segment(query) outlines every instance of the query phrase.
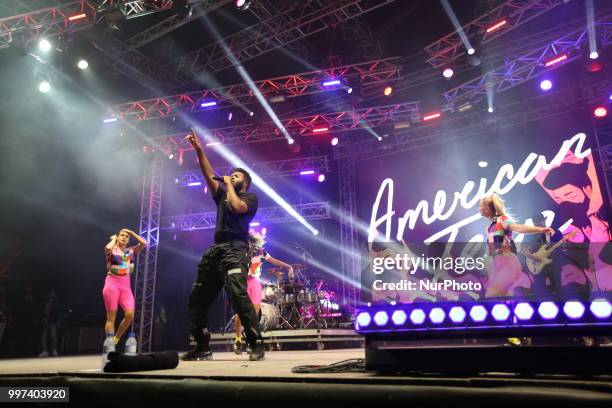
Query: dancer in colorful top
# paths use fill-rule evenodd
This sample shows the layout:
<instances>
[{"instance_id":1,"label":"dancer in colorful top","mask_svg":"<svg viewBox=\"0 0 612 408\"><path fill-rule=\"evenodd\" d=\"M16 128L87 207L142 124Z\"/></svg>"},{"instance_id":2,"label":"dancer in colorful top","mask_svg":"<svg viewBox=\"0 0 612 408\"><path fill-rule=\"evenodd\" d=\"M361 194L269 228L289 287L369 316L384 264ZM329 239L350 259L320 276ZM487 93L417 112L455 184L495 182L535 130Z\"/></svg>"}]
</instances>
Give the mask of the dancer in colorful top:
<instances>
[{"instance_id":1,"label":"dancer in colorful top","mask_svg":"<svg viewBox=\"0 0 612 408\"><path fill-rule=\"evenodd\" d=\"M135 302L130 283L130 274L133 272L135 256L147 247L147 242L139 235L128 229L121 229L119 233L110 237L110 242L106 245L105 250L107 265L107 275L103 291L103 295L106 312L105 334L114 334L114 343L117 344L124 333L132 323L135 309ZM122 308L124 316L115 334L115 323L118 306ZM130 236L139 241L136 246L128 247Z\"/></svg>"},{"instance_id":2,"label":"dancer in colorful top","mask_svg":"<svg viewBox=\"0 0 612 408\"><path fill-rule=\"evenodd\" d=\"M260 312L262 300L262 286L260 279L263 262L266 261L280 268L284 268L288 270L288 276L291 280L294 276L292 266L284 262L273 257L264 249L265 241L263 236L255 232L250 232L250 251L251 259L247 279L247 293L252 302L257 314ZM241 354L243 349L242 338L242 326L239 315L236 315L235 323L236 333L234 348L235 354Z\"/></svg>"},{"instance_id":3,"label":"dancer in colorful top","mask_svg":"<svg viewBox=\"0 0 612 408\"><path fill-rule=\"evenodd\" d=\"M488 279L485 297L512 296L514 289L520 286L530 288L530 282L527 276L523 273L512 236L513 232L528 234L535 233L554 234L554 228L530 226L516 223L508 216L504 203L498 195L492 195L482 199L480 203L480 214L491 221L487 231L488 253L491 257L488 274Z\"/></svg>"}]
</instances>

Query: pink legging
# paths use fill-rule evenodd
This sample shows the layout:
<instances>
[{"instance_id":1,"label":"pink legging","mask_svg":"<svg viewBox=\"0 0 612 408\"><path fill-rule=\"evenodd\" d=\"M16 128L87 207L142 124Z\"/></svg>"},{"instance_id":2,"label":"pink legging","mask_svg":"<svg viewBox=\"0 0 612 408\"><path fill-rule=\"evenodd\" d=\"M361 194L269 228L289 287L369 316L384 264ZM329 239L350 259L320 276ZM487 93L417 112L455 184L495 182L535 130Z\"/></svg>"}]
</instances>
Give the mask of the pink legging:
<instances>
[{"instance_id":1,"label":"pink legging","mask_svg":"<svg viewBox=\"0 0 612 408\"><path fill-rule=\"evenodd\" d=\"M133 311L135 308L135 302L130 283L130 275L124 275L120 276L116 275L107 275L103 291L102 290L106 311L116 311L119 305L125 311L129 310Z\"/></svg>"}]
</instances>

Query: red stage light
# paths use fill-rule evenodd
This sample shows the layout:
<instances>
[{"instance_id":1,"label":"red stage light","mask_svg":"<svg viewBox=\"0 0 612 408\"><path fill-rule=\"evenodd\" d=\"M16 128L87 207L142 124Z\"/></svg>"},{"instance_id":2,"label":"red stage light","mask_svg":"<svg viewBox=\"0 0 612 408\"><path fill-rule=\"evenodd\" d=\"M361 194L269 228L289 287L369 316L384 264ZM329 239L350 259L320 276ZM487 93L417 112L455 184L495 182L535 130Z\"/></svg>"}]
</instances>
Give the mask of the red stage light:
<instances>
[{"instance_id":1,"label":"red stage light","mask_svg":"<svg viewBox=\"0 0 612 408\"><path fill-rule=\"evenodd\" d=\"M390 86L386 86L388 87L385 87L384 91L384 95L386 96L390 96L392 94L393 90L394 89Z\"/></svg>"},{"instance_id":2,"label":"red stage light","mask_svg":"<svg viewBox=\"0 0 612 408\"><path fill-rule=\"evenodd\" d=\"M313 129L313 133L318 133L327 132L329 129L327 127L324 127L320 128L315 128Z\"/></svg>"},{"instance_id":3,"label":"red stage light","mask_svg":"<svg viewBox=\"0 0 612 408\"><path fill-rule=\"evenodd\" d=\"M606 108L602 106L599 106L594 109L594 116L598 118L603 118L607 116L607 112L608 113Z\"/></svg>"},{"instance_id":4,"label":"red stage light","mask_svg":"<svg viewBox=\"0 0 612 408\"><path fill-rule=\"evenodd\" d=\"M68 18L69 21L73 21L85 18L88 16L84 13L81 13L81 14L74 15L69 17Z\"/></svg>"},{"instance_id":5,"label":"red stage light","mask_svg":"<svg viewBox=\"0 0 612 408\"><path fill-rule=\"evenodd\" d=\"M435 112L437 113L434 113L427 115L423 117L423 120L426 121L441 117L441 113L439 112Z\"/></svg>"},{"instance_id":6,"label":"red stage light","mask_svg":"<svg viewBox=\"0 0 612 408\"><path fill-rule=\"evenodd\" d=\"M486 29L486 32L489 33L495 31L503 26L507 24L507 20L503 20Z\"/></svg>"},{"instance_id":7,"label":"red stage light","mask_svg":"<svg viewBox=\"0 0 612 408\"><path fill-rule=\"evenodd\" d=\"M557 64L567 59L569 55L565 54L561 54L550 60L549 60L545 63L545 67L549 67Z\"/></svg>"}]
</instances>

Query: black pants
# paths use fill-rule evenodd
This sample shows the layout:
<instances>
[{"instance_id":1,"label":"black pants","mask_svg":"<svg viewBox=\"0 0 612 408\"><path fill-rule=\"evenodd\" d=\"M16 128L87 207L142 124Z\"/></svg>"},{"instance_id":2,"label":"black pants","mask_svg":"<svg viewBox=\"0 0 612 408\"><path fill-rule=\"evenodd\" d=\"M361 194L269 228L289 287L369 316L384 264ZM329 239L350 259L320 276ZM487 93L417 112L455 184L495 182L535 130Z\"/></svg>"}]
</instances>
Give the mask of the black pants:
<instances>
[{"instance_id":1,"label":"black pants","mask_svg":"<svg viewBox=\"0 0 612 408\"><path fill-rule=\"evenodd\" d=\"M259 323L253 306L246 289L246 279L248 271L248 243L240 241L232 241L211 246L204 254L198 266L197 276L189 298L189 309L192 325L192 334L200 350L208 348L206 332L208 327L208 310L211 305L224 285L229 295L234 311L238 314L245 329L248 344L253 348L261 336Z\"/></svg>"}]
</instances>

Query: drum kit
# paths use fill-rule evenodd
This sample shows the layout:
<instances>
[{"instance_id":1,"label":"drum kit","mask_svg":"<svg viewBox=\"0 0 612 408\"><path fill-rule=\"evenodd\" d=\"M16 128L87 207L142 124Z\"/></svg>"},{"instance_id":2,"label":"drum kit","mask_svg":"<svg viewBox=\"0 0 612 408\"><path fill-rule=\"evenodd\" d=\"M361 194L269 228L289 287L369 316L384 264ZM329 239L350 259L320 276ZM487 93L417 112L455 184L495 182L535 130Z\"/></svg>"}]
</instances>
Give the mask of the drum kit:
<instances>
[{"instance_id":1,"label":"drum kit","mask_svg":"<svg viewBox=\"0 0 612 408\"><path fill-rule=\"evenodd\" d=\"M263 331L280 329L328 328L330 317L334 315L333 311L337 311L336 292L331 290L323 290L326 281L322 279L311 281L305 277L303 264L293 265L294 277L290 279L282 279L283 273L276 268L268 271L279 278L276 283L263 284L262 290L261 327Z\"/></svg>"}]
</instances>

